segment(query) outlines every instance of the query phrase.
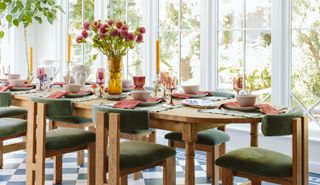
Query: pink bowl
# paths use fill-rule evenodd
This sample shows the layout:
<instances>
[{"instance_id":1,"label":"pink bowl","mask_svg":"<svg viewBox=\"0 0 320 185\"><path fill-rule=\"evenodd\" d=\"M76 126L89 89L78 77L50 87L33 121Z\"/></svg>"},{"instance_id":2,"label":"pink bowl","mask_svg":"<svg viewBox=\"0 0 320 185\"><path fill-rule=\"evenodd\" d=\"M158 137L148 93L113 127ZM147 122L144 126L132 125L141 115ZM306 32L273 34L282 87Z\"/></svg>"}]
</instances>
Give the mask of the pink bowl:
<instances>
[{"instance_id":1,"label":"pink bowl","mask_svg":"<svg viewBox=\"0 0 320 185\"><path fill-rule=\"evenodd\" d=\"M236 98L237 102L239 103L241 107L253 107L255 105L257 96L256 95L244 94L242 95L237 95Z\"/></svg>"}]
</instances>

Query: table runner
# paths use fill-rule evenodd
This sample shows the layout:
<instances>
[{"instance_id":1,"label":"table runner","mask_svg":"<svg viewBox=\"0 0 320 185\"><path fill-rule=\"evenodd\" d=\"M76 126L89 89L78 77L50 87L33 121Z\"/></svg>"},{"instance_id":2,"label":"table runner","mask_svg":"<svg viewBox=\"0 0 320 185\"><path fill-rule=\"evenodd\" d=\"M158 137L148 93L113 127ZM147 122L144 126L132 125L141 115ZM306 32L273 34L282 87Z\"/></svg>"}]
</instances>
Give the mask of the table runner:
<instances>
[{"instance_id":1,"label":"table runner","mask_svg":"<svg viewBox=\"0 0 320 185\"><path fill-rule=\"evenodd\" d=\"M160 103L155 105L149 106L139 106L134 109L137 110L146 110L150 112L160 112L172 109L174 109L182 107L183 105L180 104L172 106L169 105L164 103ZM98 104L104 106L112 107L116 102L107 104L103 103Z\"/></svg>"}]
</instances>

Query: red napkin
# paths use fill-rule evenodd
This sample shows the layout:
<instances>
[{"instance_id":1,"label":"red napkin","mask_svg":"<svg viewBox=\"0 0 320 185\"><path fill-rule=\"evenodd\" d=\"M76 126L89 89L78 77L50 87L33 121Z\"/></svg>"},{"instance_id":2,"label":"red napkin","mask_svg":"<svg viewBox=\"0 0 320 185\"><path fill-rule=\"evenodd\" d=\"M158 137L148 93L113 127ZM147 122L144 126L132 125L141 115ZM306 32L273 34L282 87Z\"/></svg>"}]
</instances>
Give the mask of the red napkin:
<instances>
[{"instance_id":1,"label":"red napkin","mask_svg":"<svg viewBox=\"0 0 320 185\"><path fill-rule=\"evenodd\" d=\"M119 100L114 106L113 104L113 108L118 108L129 109L133 109L138 106L138 105L140 102L141 101L130 99L121 99L123 100Z\"/></svg>"},{"instance_id":2,"label":"red napkin","mask_svg":"<svg viewBox=\"0 0 320 185\"><path fill-rule=\"evenodd\" d=\"M66 84L65 82L54 82L53 85L62 86Z\"/></svg>"},{"instance_id":3,"label":"red napkin","mask_svg":"<svg viewBox=\"0 0 320 185\"><path fill-rule=\"evenodd\" d=\"M10 89L10 87L6 86L0 86L0 92L4 92Z\"/></svg>"},{"instance_id":4,"label":"red napkin","mask_svg":"<svg viewBox=\"0 0 320 185\"><path fill-rule=\"evenodd\" d=\"M192 95L193 94L179 93L175 93L172 95L174 98L183 99L187 99L191 97ZM199 91L195 94L198 95L202 95L206 94L208 96L212 96L212 93L207 91Z\"/></svg>"},{"instance_id":5,"label":"red napkin","mask_svg":"<svg viewBox=\"0 0 320 185\"><path fill-rule=\"evenodd\" d=\"M163 98L153 97L149 97L147 100L147 102L165 102L167 101Z\"/></svg>"},{"instance_id":6,"label":"red napkin","mask_svg":"<svg viewBox=\"0 0 320 185\"><path fill-rule=\"evenodd\" d=\"M61 91L56 91L52 93L52 94L47 97L49 98L61 98L66 95L70 93L71 92ZM90 91L86 90L82 90L77 93L71 93L74 94L88 94L86 93L94 94Z\"/></svg>"},{"instance_id":7,"label":"red napkin","mask_svg":"<svg viewBox=\"0 0 320 185\"><path fill-rule=\"evenodd\" d=\"M283 112L279 110L278 110L270 105L268 104L258 104L254 106L254 107L258 108L261 113L268 114L279 114ZM224 108L227 106L234 107L240 107L240 104L237 102L226 102L228 103L224 103L219 106L219 109Z\"/></svg>"}]
</instances>

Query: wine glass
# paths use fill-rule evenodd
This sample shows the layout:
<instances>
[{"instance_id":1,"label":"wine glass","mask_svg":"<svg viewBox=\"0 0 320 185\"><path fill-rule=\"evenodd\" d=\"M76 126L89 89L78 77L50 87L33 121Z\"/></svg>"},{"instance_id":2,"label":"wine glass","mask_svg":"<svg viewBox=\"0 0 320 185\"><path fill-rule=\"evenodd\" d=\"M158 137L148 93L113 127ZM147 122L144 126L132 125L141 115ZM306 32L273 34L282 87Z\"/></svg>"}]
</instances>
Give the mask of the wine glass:
<instances>
[{"instance_id":1,"label":"wine glass","mask_svg":"<svg viewBox=\"0 0 320 185\"><path fill-rule=\"evenodd\" d=\"M161 72L160 75L160 82L163 86L163 98L167 97L166 96L166 79L169 74L168 72Z\"/></svg>"},{"instance_id":2,"label":"wine glass","mask_svg":"<svg viewBox=\"0 0 320 185\"><path fill-rule=\"evenodd\" d=\"M99 96L101 99L104 92L102 91L104 90L103 85L105 82L105 69L103 68L98 68L97 72L96 79L97 84L99 84L100 90L100 96Z\"/></svg>"},{"instance_id":3,"label":"wine glass","mask_svg":"<svg viewBox=\"0 0 320 185\"><path fill-rule=\"evenodd\" d=\"M234 77L233 80L233 88L237 93L238 95L240 91L243 90L243 77Z\"/></svg>"},{"instance_id":4,"label":"wine glass","mask_svg":"<svg viewBox=\"0 0 320 185\"><path fill-rule=\"evenodd\" d=\"M44 82L46 79L45 68L43 67L38 67L37 70L37 79L39 79L39 84L40 82L39 87L39 91L43 91L42 86Z\"/></svg>"},{"instance_id":5,"label":"wine glass","mask_svg":"<svg viewBox=\"0 0 320 185\"><path fill-rule=\"evenodd\" d=\"M134 75L133 80L135 87L134 89L137 90L144 90L145 80L145 76L135 76Z\"/></svg>"},{"instance_id":6,"label":"wine glass","mask_svg":"<svg viewBox=\"0 0 320 185\"><path fill-rule=\"evenodd\" d=\"M176 90L177 86L177 78L173 75L169 75L166 77L165 84L166 88L170 91L170 101L169 105L174 106L173 99L173 91Z\"/></svg>"},{"instance_id":7,"label":"wine glass","mask_svg":"<svg viewBox=\"0 0 320 185\"><path fill-rule=\"evenodd\" d=\"M3 73L6 77L7 76L10 74L10 65L6 64L4 65L3 66Z\"/></svg>"}]
</instances>

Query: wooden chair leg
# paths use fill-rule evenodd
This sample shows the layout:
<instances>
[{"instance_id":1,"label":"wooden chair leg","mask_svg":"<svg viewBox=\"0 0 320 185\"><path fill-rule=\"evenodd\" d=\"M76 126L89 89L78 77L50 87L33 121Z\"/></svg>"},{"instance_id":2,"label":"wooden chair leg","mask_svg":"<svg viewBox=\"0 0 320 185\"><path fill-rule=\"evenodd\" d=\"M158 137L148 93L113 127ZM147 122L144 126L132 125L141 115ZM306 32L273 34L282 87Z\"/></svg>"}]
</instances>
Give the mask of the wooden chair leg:
<instances>
[{"instance_id":1,"label":"wooden chair leg","mask_svg":"<svg viewBox=\"0 0 320 185\"><path fill-rule=\"evenodd\" d=\"M133 180L139 180L141 177L141 172L137 172L133 174ZM144 139L145 138L137 135L136 134L133 138L133 140L138 141L143 141Z\"/></svg>"},{"instance_id":2,"label":"wooden chair leg","mask_svg":"<svg viewBox=\"0 0 320 185\"><path fill-rule=\"evenodd\" d=\"M233 185L233 183L234 179L232 170L226 168L222 168L222 185Z\"/></svg>"},{"instance_id":3,"label":"wooden chair leg","mask_svg":"<svg viewBox=\"0 0 320 185\"><path fill-rule=\"evenodd\" d=\"M0 141L0 169L4 168L3 167L3 153L4 155L3 146L3 141Z\"/></svg>"},{"instance_id":4,"label":"wooden chair leg","mask_svg":"<svg viewBox=\"0 0 320 185\"><path fill-rule=\"evenodd\" d=\"M87 182L88 180L88 185L95 185L95 169L96 169L95 165L96 159L96 152L95 154L96 150L95 143L93 143L88 145L88 178Z\"/></svg>"},{"instance_id":5,"label":"wooden chair leg","mask_svg":"<svg viewBox=\"0 0 320 185\"><path fill-rule=\"evenodd\" d=\"M208 158L208 154L210 154L209 159L210 160L212 161L207 161L207 171L209 168L209 170L211 177L211 184L214 185L219 185L219 171L220 171L218 166L216 165L215 164L215 160L218 158L219 154L219 146L215 146L212 153L208 153L207 152L207 156ZM208 175L208 172L207 173Z\"/></svg>"},{"instance_id":6,"label":"wooden chair leg","mask_svg":"<svg viewBox=\"0 0 320 185\"><path fill-rule=\"evenodd\" d=\"M207 178L209 179L213 177L212 166L214 161L213 161L212 157L213 157L211 152L206 152L206 170Z\"/></svg>"},{"instance_id":7,"label":"wooden chair leg","mask_svg":"<svg viewBox=\"0 0 320 185\"><path fill-rule=\"evenodd\" d=\"M82 166L84 163L84 150L80 150L82 151L78 151L77 154L77 164L78 166Z\"/></svg>"},{"instance_id":8,"label":"wooden chair leg","mask_svg":"<svg viewBox=\"0 0 320 185\"><path fill-rule=\"evenodd\" d=\"M62 182L62 155L56 155L58 156L54 156L54 177L53 181L54 179L54 184L61 184Z\"/></svg>"},{"instance_id":9,"label":"wooden chair leg","mask_svg":"<svg viewBox=\"0 0 320 185\"><path fill-rule=\"evenodd\" d=\"M120 185L128 185L128 176L126 175L127 176L122 176L120 179Z\"/></svg>"},{"instance_id":10,"label":"wooden chair leg","mask_svg":"<svg viewBox=\"0 0 320 185\"><path fill-rule=\"evenodd\" d=\"M163 166L163 184L166 185L175 185L176 183L176 160L175 156L168 158Z\"/></svg>"},{"instance_id":11,"label":"wooden chair leg","mask_svg":"<svg viewBox=\"0 0 320 185\"><path fill-rule=\"evenodd\" d=\"M261 185L261 182L259 181L251 181L251 185Z\"/></svg>"}]
</instances>

